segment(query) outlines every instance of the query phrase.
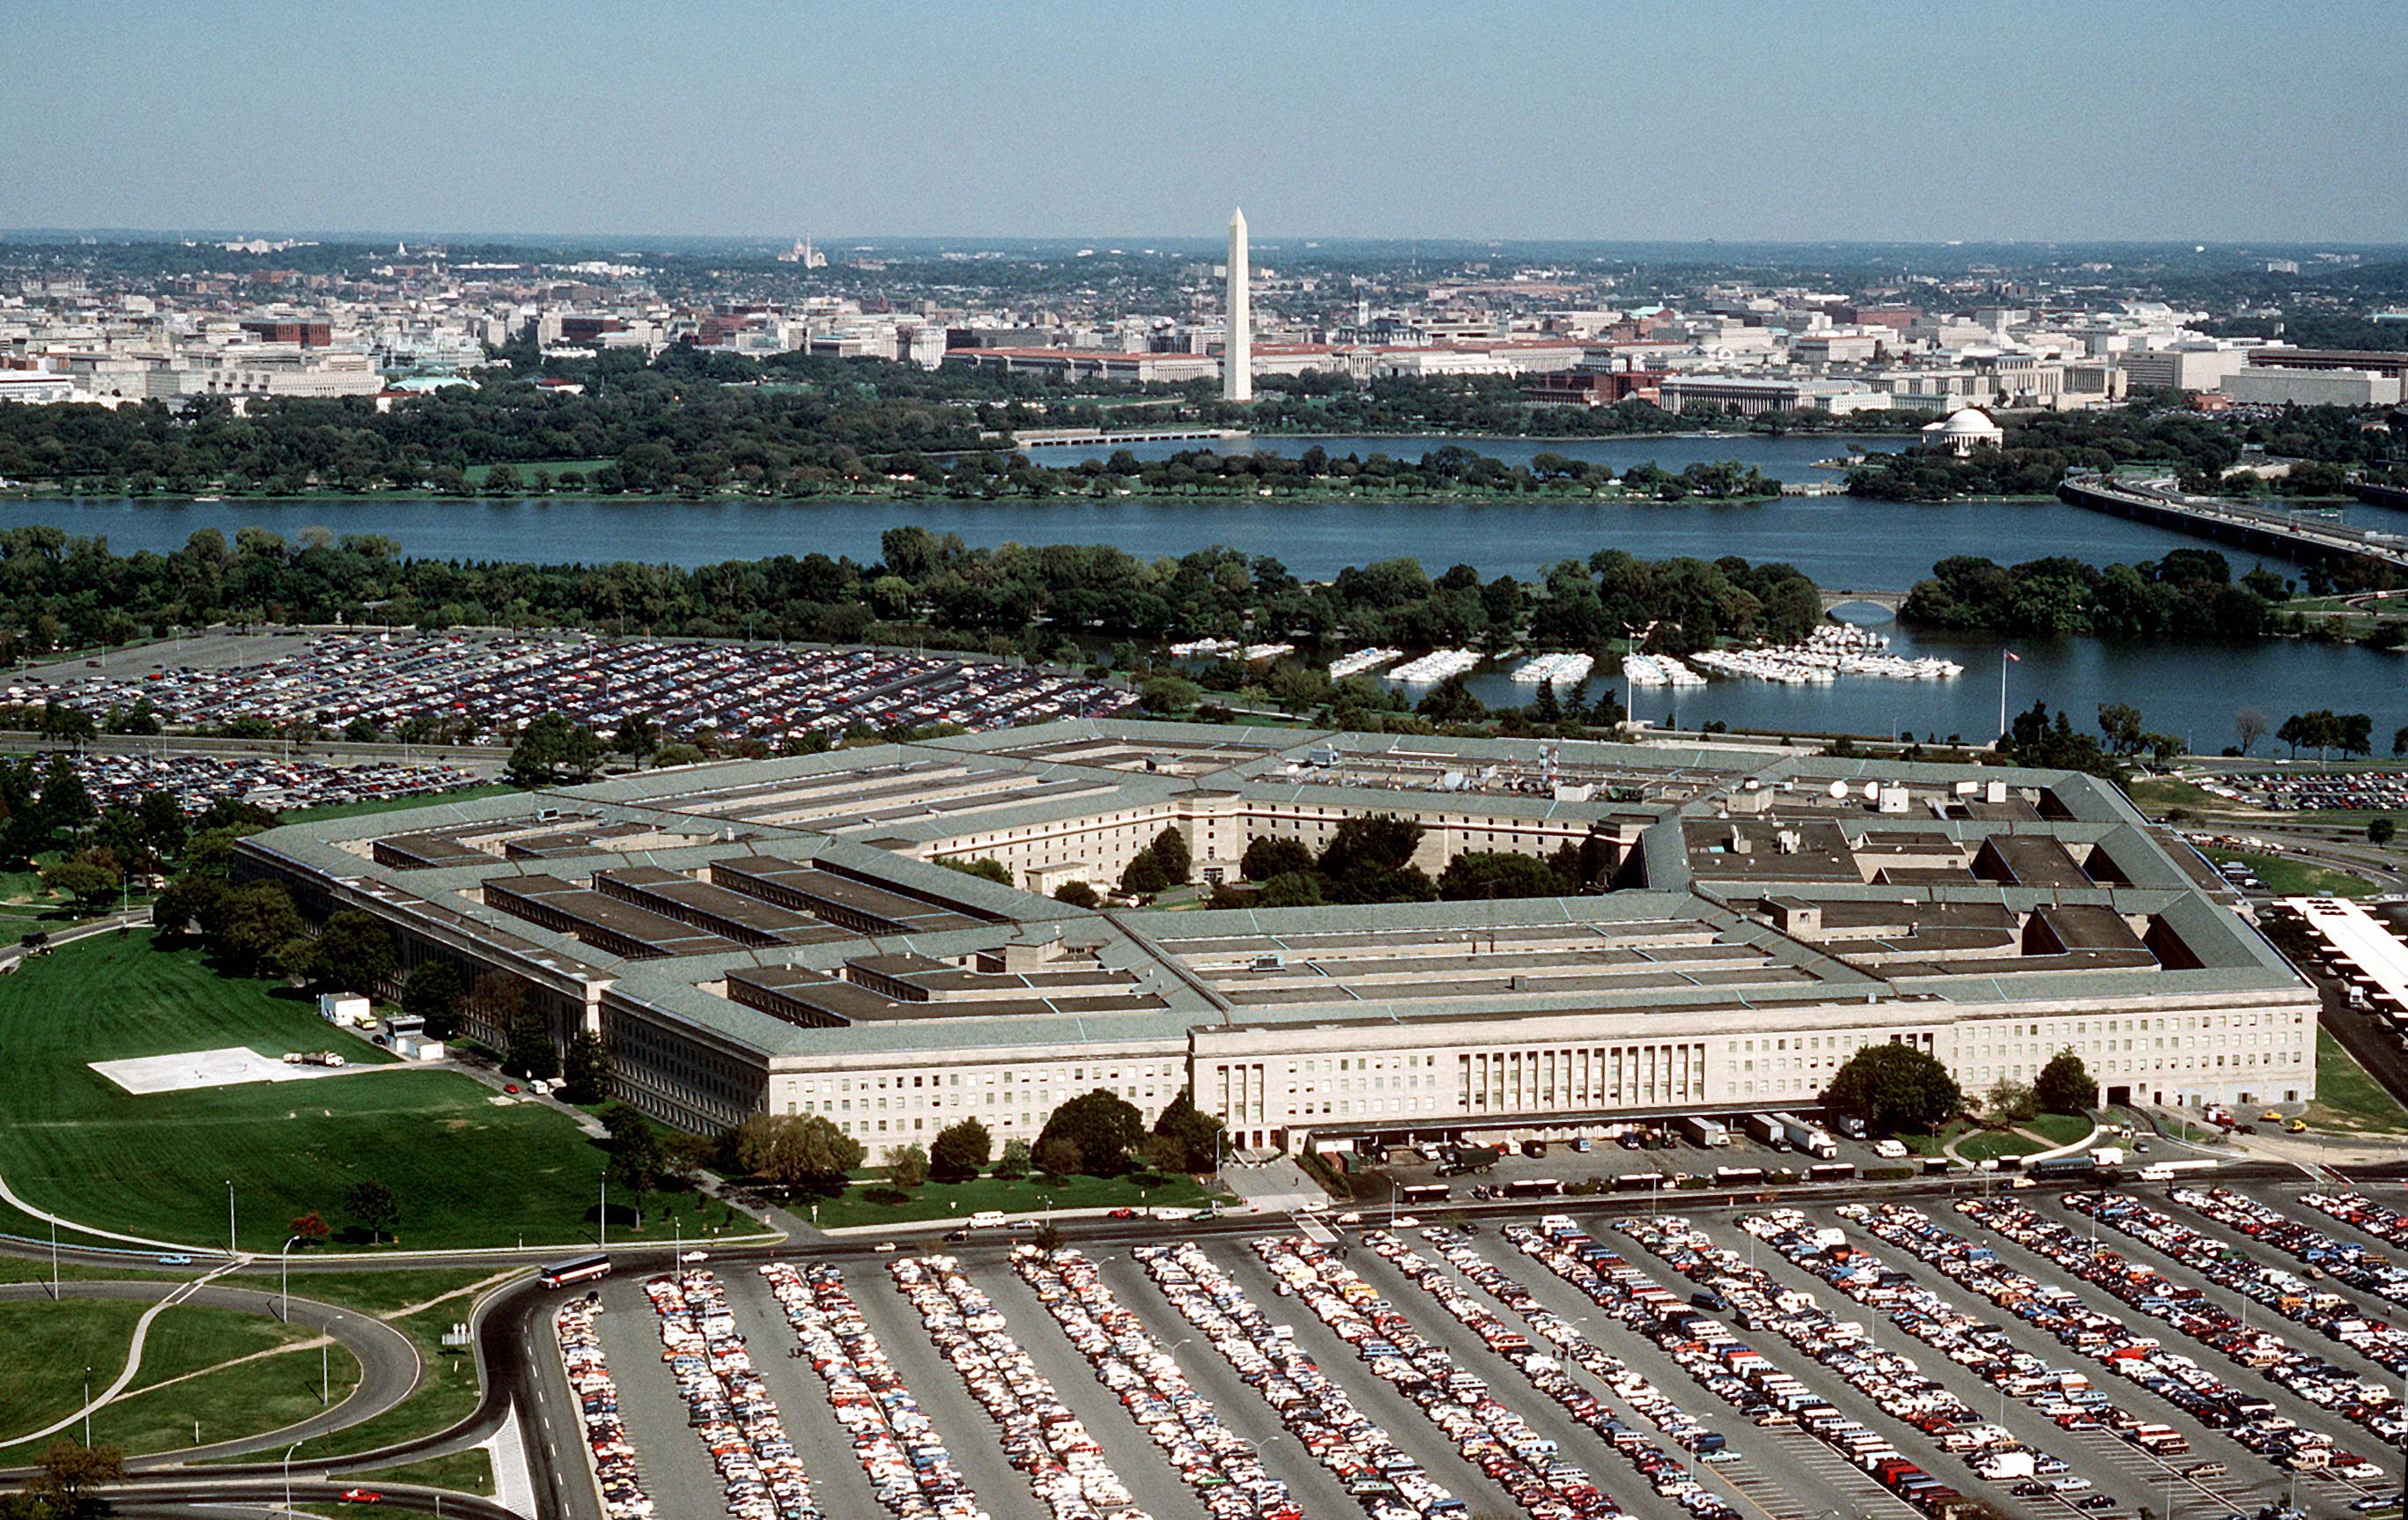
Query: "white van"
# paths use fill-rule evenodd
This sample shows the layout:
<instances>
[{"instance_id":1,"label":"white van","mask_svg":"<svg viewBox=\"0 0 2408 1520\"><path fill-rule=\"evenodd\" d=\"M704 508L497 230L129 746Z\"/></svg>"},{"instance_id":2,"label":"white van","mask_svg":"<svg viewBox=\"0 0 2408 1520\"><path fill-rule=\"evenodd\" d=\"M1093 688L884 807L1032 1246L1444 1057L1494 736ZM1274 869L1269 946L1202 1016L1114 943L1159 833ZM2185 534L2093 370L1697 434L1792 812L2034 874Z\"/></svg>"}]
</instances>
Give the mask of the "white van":
<instances>
[{"instance_id":1,"label":"white van","mask_svg":"<svg viewBox=\"0 0 2408 1520\"><path fill-rule=\"evenodd\" d=\"M1007 1215L1004 1212L996 1210L986 1210L974 1212L968 1222L969 1228L1003 1228L1007 1223Z\"/></svg>"}]
</instances>

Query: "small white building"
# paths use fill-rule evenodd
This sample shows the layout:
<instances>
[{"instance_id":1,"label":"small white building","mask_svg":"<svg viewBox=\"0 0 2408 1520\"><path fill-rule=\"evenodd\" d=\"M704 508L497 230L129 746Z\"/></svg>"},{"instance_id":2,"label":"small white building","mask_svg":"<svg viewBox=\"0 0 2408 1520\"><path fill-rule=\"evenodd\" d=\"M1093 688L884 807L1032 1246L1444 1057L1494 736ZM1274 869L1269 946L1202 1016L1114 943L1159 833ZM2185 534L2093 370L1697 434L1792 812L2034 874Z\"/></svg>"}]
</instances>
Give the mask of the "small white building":
<instances>
[{"instance_id":1,"label":"small white building","mask_svg":"<svg viewBox=\"0 0 2408 1520\"><path fill-rule=\"evenodd\" d=\"M2002 444L2004 429L1982 409L1970 407L1953 412L1943 421L1925 424L1921 431L1927 442L1944 446L1954 454L1960 457L1969 455L1978 447L2000 448Z\"/></svg>"},{"instance_id":2,"label":"small white building","mask_svg":"<svg viewBox=\"0 0 2408 1520\"><path fill-rule=\"evenodd\" d=\"M403 1060L427 1062L439 1061L445 1058L446 1049L443 1041L417 1033L402 1033L393 1037L391 1049Z\"/></svg>"},{"instance_id":3,"label":"small white building","mask_svg":"<svg viewBox=\"0 0 2408 1520\"><path fill-rule=\"evenodd\" d=\"M372 1021L372 1011L369 999L355 995L337 994L321 994L318 999L319 1011L322 1018L330 1023L342 1026L365 1025Z\"/></svg>"}]
</instances>

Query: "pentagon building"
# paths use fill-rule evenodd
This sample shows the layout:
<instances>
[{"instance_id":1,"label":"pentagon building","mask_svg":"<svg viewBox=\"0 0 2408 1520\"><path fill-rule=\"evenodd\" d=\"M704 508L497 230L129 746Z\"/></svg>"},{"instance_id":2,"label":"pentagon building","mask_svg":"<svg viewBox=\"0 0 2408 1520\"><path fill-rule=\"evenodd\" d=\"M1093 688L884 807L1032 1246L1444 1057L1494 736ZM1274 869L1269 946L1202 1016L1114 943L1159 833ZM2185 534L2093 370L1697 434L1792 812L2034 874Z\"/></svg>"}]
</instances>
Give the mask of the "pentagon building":
<instances>
[{"instance_id":1,"label":"pentagon building","mask_svg":"<svg viewBox=\"0 0 2408 1520\"><path fill-rule=\"evenodd\" d=\"M876 1154L974 1114L1001 1140L1034 1138L1053 1106L1097 1086L1119 1092L1151 1119L1185 1085L1248 1148L1406 1132L1542 1136L1622 1117L1774 1109L1812 1102L1852 1052L1872 1041L1904 1041L1945 1060L1969 1092L2035 1073L2061 1047L2079 1052L2113 1100L2251 1104L2312 1096L2316 996L2245 921L2205 863L2147 826L2112 787L2079 774L1849 760L1773 751L1371 736L1096 720L783 760L727 763L279 829L241 841L240 872L286 882L311 921L357 907L393 927L405 969L434 957L523 982L557 1037L594 1030L612 1049L619 1096L668 1122L704 1130L763 1113L824 1113ZM1318 846L1342 820L1386 813L1424 825L1418 862L1434 874L1461 852L1577 853L1593 889L1574 897L1244 911L1079 910L1050 896L1073 879L1105 891L1165 826L1184 834L1200 881L1235 881L1248 841L1274 835ZM941 863L996 860L1019 885L1004 886ZM497 1047L505 1034L470 1008L464 1032Z\"/></svg>"}]
</instances>

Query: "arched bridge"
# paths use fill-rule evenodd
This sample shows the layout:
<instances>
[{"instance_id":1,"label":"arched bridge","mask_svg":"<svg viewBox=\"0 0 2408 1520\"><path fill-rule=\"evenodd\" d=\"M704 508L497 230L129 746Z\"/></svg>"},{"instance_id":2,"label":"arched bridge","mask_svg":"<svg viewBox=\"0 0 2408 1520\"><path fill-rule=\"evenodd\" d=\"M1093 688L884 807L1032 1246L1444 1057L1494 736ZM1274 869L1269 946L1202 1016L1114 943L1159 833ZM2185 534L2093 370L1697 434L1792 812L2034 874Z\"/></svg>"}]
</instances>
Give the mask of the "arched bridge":
<instances>
[{"instance_id":1,"label":"arched bridge","mask_svg":"<svg viewBox=\"0 0 2408 1520\"><path fill-rule=\"evenodd\" d=\"M1907 595L1907 592L1892 590L1846 589L1818 588L1823 611L1827 616L1842 606L1858 604L1877 607L1896 616Z\"/></svg>"}]
</instances>

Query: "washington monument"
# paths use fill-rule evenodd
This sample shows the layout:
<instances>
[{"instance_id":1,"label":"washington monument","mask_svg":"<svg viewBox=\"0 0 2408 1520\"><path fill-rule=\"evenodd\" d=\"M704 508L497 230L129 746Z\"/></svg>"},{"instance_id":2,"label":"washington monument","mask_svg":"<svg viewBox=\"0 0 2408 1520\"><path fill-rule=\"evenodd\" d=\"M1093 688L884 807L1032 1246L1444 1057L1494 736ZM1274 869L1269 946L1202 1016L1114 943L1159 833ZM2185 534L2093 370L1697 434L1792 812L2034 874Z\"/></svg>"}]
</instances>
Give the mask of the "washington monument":
<instances>
[{"instance_id":1,"label":"washington monument","mask_svg":"<svg viewBox=\"0 0 2408 1520\"><path fill-rule=\"evenodd\" d=\"M1248 231L1241 208L1234 209L1228 227L1226 271L1227 278L1224 373L1224 399L1245 403L1252 400Z\"/></svg>"}]
</instances>

